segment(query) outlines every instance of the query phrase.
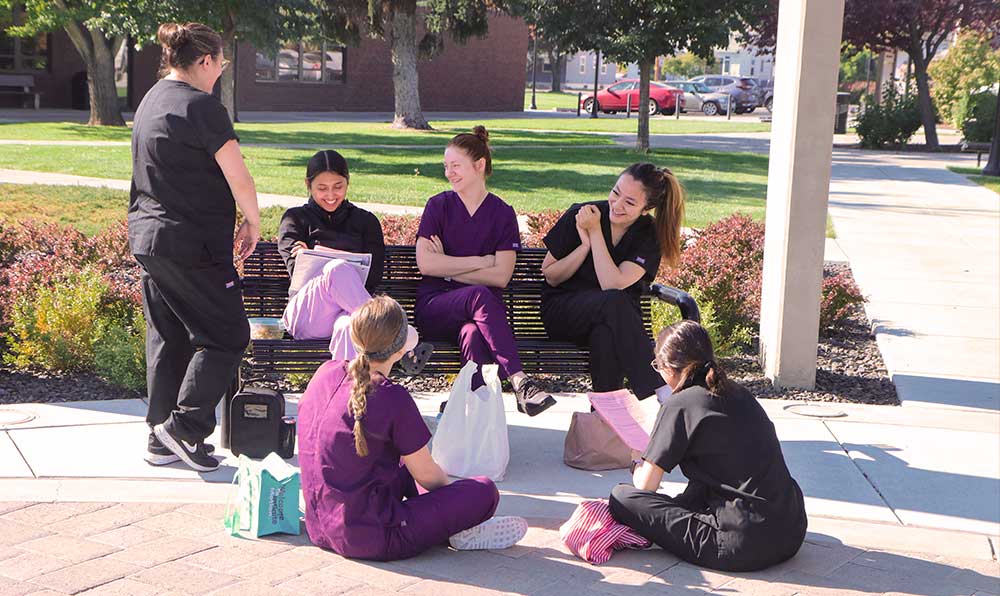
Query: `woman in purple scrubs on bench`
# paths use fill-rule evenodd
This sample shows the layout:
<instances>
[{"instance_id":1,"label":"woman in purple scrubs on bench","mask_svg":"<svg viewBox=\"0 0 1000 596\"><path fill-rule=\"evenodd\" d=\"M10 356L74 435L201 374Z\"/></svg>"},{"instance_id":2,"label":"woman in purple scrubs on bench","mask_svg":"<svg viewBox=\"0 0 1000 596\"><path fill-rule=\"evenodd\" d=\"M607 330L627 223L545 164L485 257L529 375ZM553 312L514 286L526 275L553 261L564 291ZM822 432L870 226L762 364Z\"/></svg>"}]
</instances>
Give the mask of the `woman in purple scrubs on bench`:
<instances>
[{"instance_id":1,"label":"woman in purple scrubs on bench","mask_svg":"<svg viewBox=\"0 0 1000 596\"><path fill-rule=\"evenodd\" d=\"M501 378L508 378L514 388L519 411L534 416L555 404L555 400L523 372L512 330L507 320L502 294L513 273L517 253L521 247L517 220L513 208L486 188L486 179L492 172L491 155L486 128L477 125L471 133L458 134L449 142L444 155L445 174L452 188L430 198L425 207L419 227L416 248L418 266L423 276L419 287L415 311L417 324L426 339L458 341L463 362L472 361L479 365L497 363ZM484 383L478 371L473 381L473 390Z\"/></svg>"}]
</instances>

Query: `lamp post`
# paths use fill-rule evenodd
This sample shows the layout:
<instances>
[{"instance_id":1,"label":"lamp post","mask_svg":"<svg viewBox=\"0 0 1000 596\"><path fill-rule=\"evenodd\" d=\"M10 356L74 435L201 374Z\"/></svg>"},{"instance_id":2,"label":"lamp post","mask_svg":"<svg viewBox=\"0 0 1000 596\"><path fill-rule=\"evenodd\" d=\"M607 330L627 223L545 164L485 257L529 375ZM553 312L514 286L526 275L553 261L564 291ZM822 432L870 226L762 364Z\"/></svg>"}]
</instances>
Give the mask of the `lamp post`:
<instances>
[{"instance_id":1,"label":"lamp post","mask_svg":"<svg viewBox=\"0 0 1000 596\"><path fill-rule=\"evenodd\" d=\"M536 99L536 87L537 79L536 75L537 67L537 31L533 31L532 36L533 40L532 53L532 89L530 110L537 110Z\"/></svg>"},{"instance_id":2,"label":"lamp post","mask_svg":"<svg viewBox=\"0 0 1000 596\"><path fill-rule=\"evenodd\" d=\"M598 118L598 103L597 96L598 98L599 75L599 65L601 58L600 49L595 50L594 71L594 89L593 100L591 106L591 118L595 119Z\"/></svg>"},{"instance_id":3,"label":"lamp post","mask_svg":"<svg viewBox=\"0 0 1000 596\"><path fill-rule=\"evenodd\" d=\"M987 164L981 174L988 176L1000 176L1000 84L998 84L998 91L995 115L994 130L993 137L991 143L989 159Z\"/></svg>"}]
</instances>

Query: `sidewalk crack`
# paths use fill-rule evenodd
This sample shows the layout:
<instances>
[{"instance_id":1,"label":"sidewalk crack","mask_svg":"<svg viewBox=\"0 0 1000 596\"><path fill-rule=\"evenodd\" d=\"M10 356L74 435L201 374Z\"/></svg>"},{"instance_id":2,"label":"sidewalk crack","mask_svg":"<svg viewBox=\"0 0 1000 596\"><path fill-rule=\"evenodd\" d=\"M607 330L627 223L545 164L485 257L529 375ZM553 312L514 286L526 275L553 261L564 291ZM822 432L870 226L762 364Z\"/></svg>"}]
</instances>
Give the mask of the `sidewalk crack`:
<instances>
[{"instance_id":1,"label":"sidewalk crack","mask_svg":"<svg viewBox=\"0 0 1000 596\"><path fill-rule=\"evenodd\" d=\"M24 455L14 438L14 437L10 435L9 431L5 430L4 433L8 438L29 471L32 475L33 478L37 479L38 477L31 466L27 459Z\"/></svg>"},{"instance_id":2,"label":"sidewalk crack","mask_svg":"<svg viewBox=\"0 0 1000 596\"><path fill-rule=\"evenodd\" d=\"M849 451L843 444L827 423L825 420L821 422L829 433L835 439L837 443L854 466L861 474L897 520L902 527L908 525L900 518L895 509L889 502L883 493L881 492L872 479L851 456Z\"/></svg>"}]
</instances>

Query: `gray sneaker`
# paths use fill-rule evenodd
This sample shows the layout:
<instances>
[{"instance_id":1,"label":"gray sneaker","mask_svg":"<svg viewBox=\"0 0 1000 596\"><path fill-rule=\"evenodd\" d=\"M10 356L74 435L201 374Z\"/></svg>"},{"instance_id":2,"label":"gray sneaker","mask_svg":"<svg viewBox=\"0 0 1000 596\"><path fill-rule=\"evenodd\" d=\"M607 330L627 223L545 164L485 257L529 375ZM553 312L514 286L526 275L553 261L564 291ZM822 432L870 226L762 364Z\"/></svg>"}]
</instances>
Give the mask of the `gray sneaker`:
<instances>
[{"instance_id":1,"label":"gray sneaker","mask_svg":"<svg viewBox=\"0 0 1000 596\"><path fill-rule=\"evenodd\" d=\"M515 516L496 516L472 528L457 533L449 538L450 545L457 550L494 550L505 549L513 546L524 537L528 529L528 524L524 518Z\"/></svg>"}]
</instances>

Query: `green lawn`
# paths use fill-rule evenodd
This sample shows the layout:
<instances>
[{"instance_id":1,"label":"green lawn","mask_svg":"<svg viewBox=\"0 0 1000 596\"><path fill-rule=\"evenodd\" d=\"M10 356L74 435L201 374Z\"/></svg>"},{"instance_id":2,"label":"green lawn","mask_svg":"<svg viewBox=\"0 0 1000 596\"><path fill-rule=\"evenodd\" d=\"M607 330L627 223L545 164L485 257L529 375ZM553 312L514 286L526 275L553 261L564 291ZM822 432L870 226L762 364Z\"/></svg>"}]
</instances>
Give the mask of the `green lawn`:
<instances>
[{"instance_id":1,"label":"green lawn","mask_svg":"<svg viewBox=\"0 0 1000 596\"><path fill-rule=\"evenodd\" d=\"M982 169L980 168L962 167L948 166L948 169L956 173L962 174L971 180L993 191L1000 195L1000 177L988 176L981 175Z\"/></svg>"},{"instance_id":2,"label":"green lawn","mask_svg":"<svg viewBox=\"0 0 1000 596\"><path fill-rule=\"evenodd\" d=\"M533 144L558 145L577 145L612 144L613 140L604 135L586 134L594 132L632 134L636 132L637 120L608 116L596 119L582 116L555 118L515 118L475 121L435 121L435 131L404 131L393 129L387 123L361 122L236 123L236 129L243 144L293 144L327 148L352 145L435 145L443 147L454 134L468 131L477 124L483 124L490 130L492 143L497 146ZM39 123L0 123L0 140L19 140L130 141L132 130L126 127L93 127L78 123L43 122ZM769 130L769 123L731 122L724 120L686 119L682 116L680 120L669 117L656 117L650 121L651 134L692 134L718 132L756 132Z\"/></svg>"},{"instance_id":3,"label":"green lawn","mask_svg":"<svg viewBox=\"0 0 1000 596\"><path fill-rule=\"evenodd\" d=\"M576 109L579 95L575 92L558 92L538 91L536 94L536 106L538 110L554 110L558 108ZM531 103L531 89L527 88L525 95L524 109L529 111Z\"/></svg>"},{"instance_id":4,"label":"green lawn","mask_svg":"<svg viewBox=\"0 0 1000 596\"><path fill-rule=\"evenodd\" d=\"M737 211L745 212L758 219L763 218L767 179L767 157L753 154L700 151L660 150L648 156L640 156L623 149L562 148L558 149L500 147L495 152L495 174L490 178L490 188L520 212L532 212L547 209L563 209L575 202L605 198L620 172L629 164L645 159L671 167L688 190L689 200L685 225L699 227ZM440 152L435 150L403 149L344 149L344 154L352 169L351 199L358 202L375 202L422 206L428 197L448 188L442 172ZM129 148L121 146L86 148L59 146L0 146L0 168L54 172L128 180L131 166ZM305 166L312 152L304 150L246 147L244 153L259 190L263 192L304 196L303 179Z\"/></svg>"},{"instance_id":5,"label":"green lawn","mask_svg":"<svg viewBox=\"0 0 1000 596\"><path fill-rule=\"evenodd\" d=\"M128 202L128 193L124 191L77 186L26 185L0 184L0 223L5 218L21 220L30 218L46 222L74 226L86 235L93 235L103 230L111 224L124 218Z\"/></svg>"}]
</instances>

